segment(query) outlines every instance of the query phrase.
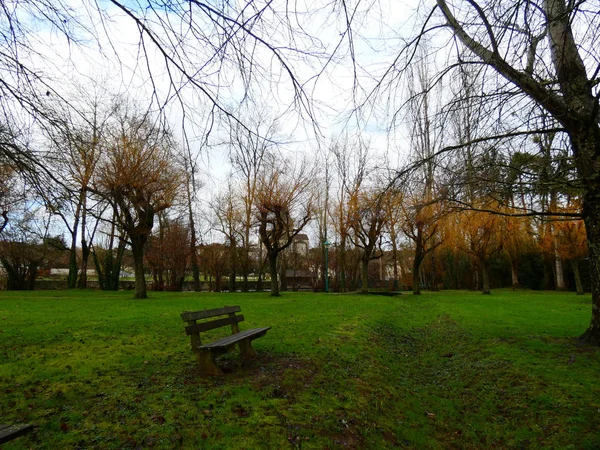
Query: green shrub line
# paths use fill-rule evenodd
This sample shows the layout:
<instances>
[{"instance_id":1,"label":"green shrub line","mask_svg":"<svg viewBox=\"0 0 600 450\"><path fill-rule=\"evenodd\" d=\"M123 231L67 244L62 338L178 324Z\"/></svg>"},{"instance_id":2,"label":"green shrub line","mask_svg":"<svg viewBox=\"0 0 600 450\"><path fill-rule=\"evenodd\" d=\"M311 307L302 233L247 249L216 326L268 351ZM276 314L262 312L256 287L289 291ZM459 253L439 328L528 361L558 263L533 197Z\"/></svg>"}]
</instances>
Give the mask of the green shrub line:
<instances>
[{"instance_id":1,"label":"green shrub line","mask_svg":"<svg viewBox=\"0 0 600 450\"><path fill-rule=\"evenodd\" d=\"M35 432L4 445L3 449L119 449L123 448L256 449L420 448L437 449L528 448L589 449L600 448L600 350L577 344L576 337L588 327L591 304L590 297L561 292L497 290L490 296L464 291L425 292L420 297L345 294L285 293L279 298L270 298L268 293L152 293L149 300L132 300L130 292L72 291L0 292L0 423L35 423ZM183 311L240 304L245 319L240 328L272 326L266 336L253 342L259 359L243 365L236 353L229 353L218 360L226 375L219 378L200 378L179 313Z\"/></svg>"}]
</instances>

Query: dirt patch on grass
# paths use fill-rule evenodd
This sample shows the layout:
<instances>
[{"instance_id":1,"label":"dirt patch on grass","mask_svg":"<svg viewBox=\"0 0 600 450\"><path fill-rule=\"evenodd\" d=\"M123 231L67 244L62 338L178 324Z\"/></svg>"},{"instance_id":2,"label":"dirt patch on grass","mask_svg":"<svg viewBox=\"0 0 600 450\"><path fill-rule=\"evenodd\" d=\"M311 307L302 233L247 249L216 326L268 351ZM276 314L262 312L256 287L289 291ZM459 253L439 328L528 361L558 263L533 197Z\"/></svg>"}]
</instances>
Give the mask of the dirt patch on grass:
<instances>
[{"instance_id":1,"label":"dirt patch on grass","mask_svg":"<svg viewBox=\"0 0 600 450\"><path fill-rule=\"evenodd\" d=\"M252 369L252 383L255 390L259 392L263 392L264 397L269 398L278 398L293 401L298 394L311 386L315 377L319 370L318 365L311 358L300 357L296 355L262 355L260 359Z\"/></svg>"}]
</instances>

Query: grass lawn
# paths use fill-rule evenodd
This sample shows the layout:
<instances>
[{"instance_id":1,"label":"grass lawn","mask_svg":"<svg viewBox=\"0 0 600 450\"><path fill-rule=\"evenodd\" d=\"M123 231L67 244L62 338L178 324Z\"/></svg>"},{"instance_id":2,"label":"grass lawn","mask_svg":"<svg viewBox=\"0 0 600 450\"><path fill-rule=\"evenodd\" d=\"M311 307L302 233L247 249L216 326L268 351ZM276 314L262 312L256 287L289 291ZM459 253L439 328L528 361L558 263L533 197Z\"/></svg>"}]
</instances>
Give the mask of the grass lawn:
<instances>
[{"instance_id":1,"label":"grass lawn","mask_svg":"<svg viewBox=\"0 0 600 450\"><path fill-rule=\"evenodd\" d=\"M37 431L6 444L2 449L114 449L120 448L259 449L301 448L305 449L372 448L460 449L511 448L600 449L600 349L578 346L574 338L588 327L591 309L590 297L568 293L495 291L490 297L471 292L450 291L393 297L302 293L286 293L273 300L266 294L152 293L149 300L131 300L132 292L43 291L18 293L0 291L0 423L36 423ZM233 352L219 361L226 371L224 378L198 378L194 358L179 315L182 311L239 304L246 319L241 328L273 326L266 336L253 342L260 358L244 366Z\"/></svg>"}]
</instances>

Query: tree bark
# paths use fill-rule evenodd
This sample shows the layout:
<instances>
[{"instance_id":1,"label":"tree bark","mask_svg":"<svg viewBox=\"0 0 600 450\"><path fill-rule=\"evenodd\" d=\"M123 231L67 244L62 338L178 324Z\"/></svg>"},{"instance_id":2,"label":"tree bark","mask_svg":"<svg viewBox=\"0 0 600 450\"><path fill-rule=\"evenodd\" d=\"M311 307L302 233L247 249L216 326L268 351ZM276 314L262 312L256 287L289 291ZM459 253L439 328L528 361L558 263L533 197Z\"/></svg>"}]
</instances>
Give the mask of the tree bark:
<instances>
[{"instance_id":1,"label":"tree bark","mask_svg":"<svg viewBox=\"0 0 600 450\"><path fill-rule=\"evenodd\" d=\"M487 263L483 262L481 263L482 273L482 294L486 295L490 295L491 293L490 287L489 272L489 268Z\"/></svg>"},{"instance_id":2,"label":"tree bark","mask_svg":"<svg viewBox=\"0 0 600 450\"><path fill-rule=\"evenodd\" d=\"M413 295L421 295L420 286L420 267L422 263L424 256L423 248L419 232L415 241L415 253L413 261L413 272L412 276L413 284Z\"/></svg>"},{"instance_id":3,"label":"tree bark","mask_svg":"<svg viewBox=\"0 0 600 450\"><path fill-rule=\"evenodd\" d=\"M396 240L395 232L391 232L392 247L393 269L393 287L394 291L398 291L399 287L399 283L398 262L398 252Z\"/></svg>"},{"instance_id":4,"label":"tree bark","mask_svg":"<svg viewBox=\"0 0 600 450\"><path fill-rule=\"evenodd\" d=\"M573 272L575 280L576 287L576 291L577 295L583 295L584 293L583 287L580 274L579 267L579 263L577 259L571 259L570 262Z\"/></svg>"},{"instance_id":5,"label":"tree bark","mask_svg":"<svg viewBox=\"0 0 600 450\"><path fill-rule=\"evenodd\" d=\"M190 240L191 262L193 281L193 288L195 292L199 292L201 290L200 279L200 270L198 262L197 250L196 245L197 239L192 201L192 197L189 180L186 184L188 214L188 218L190 230Z\"/></svg>"},{"instance_id":6,"label":"tree bark","mask_svg":"<svg viewBox=\"0 0 600 450\"><path fill-rule=\"evenodd\" d=\"M600 345L600 181L596 181L596 187L592 193L589 188L584 197L583 208L587 235L590 269L590 273L592 297L592 315L590 325L583 335L580 338L581 342L596 345Z\"/></svg>"},{"instance_id":7,"label":"tree bark","mask_svg":"<svg viewBox=\"0 0 600 450\"><path fill-rule=\"evenodd\" d=\"M347 271L346 244L346 240L344 236L342 236L340 244L338 248L339 260L338 271L339 269L340 288L340 292L347 292L347 281L346 277Z\"/></svg>"},{"instance_id":8,"label":"tree bark","mask_svg":"<svg viewBox=\"0 0 600 450\"><path fill-rule=\"evenodd\" d=\"M277 267L277 253L269 252L268 256L271 275L271 297L279 297L280 295L278 282Z\"/></svg>"},{"instance_id":9,"label":"tree bark","mask_svg":"<svg viewBox=\"0 0 600 450\"><path fill-rule=\"evenodd\" d=\"M555 276L555 280L556 290L562 291L566 290L566 286L564 276L564 272L563 267L562 260L555 249L554 260L554 268L553 266Z\"/></svg>"},{"instance_id":10,"label":"tree bark","mask_svg":"<svg viewBox=\"0 0 600 450\"><path fill-rule=\"evenodd\" d=\"M71 237L71 246L69 256L69 272L67 278L67 287L70 289L76 288L77 283L78 268L77 263L77 233L79 228L80 212L81 205L79 203L76 210L75 215Z\"/></svg>"},{"instance_id":11,"label":"tree bark","mask_svg":"<svg viewBox=\"0 0 600 450\"><path fill-rule=\"evenodd\" d=\"M369 286L368 273L369 259L364 257L362 258L361 259L361 292L366 294L367 292L368 294Z\"/></svg>"},{"instance_id":12,"label":"tree bark","mask_svg":"<svg viewBox=\"0 0 600 450\"><path fill-rule=\"evenodd\" d=\"M138 236L131 239L131 245L134 262L135 284L135 288L134 299L146 299L147 297L143 255L144 255L145 236Z\"/></svg>"},{"instance_id":13,"label":"tree bark","mask_svg":"<svg viewBox=\"0 0 600 450\"><path fill-rule=\"evenodd\" d=\"M87 271L90 252L90 246L86 239L87 215L87 197L84 190L82 193L81 207L81 243L82 253L81 270L78 282L78 288L83 289L87 288Z\"/></svg>"},{"instance_id":14,"label":"tree bark","mask_svg":"<svg viewBox=\"0 0 600 450\"><path fill-rule=\"evenodd\" d=\"M514 289L518 288L520 285L519 280L518 271L516 263L512 260L510 262L511 267L511 271L512 287Z\"/></svg>"}]
</instances>

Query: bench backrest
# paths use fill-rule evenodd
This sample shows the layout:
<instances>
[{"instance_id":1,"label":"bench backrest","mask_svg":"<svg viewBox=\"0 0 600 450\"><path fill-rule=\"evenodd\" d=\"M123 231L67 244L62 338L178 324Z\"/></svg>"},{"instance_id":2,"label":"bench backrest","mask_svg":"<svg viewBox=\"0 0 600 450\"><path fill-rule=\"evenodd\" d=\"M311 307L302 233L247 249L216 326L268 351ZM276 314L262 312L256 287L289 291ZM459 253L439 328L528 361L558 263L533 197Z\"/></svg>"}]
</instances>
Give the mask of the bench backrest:
<instances>
[{"instance_id":1,"label":"bench backrest","mask_svg":"<svg viewBox=\"0 0 600 450\"><path fill-rule=\"evenodd\" d=\"M231 325L232 334L239 333L239 328L238 323L244 320L243 315L235 315L242 310L239 306L227 306L222 308L194 311L184 311L181 315L182 320L188 324L185 328L187 335L190 335L192 348L194 349L202 345L199 333L226 326ZM198 323L197 321L226 315L228 317Z\"/></svg>"}]
</instances>

